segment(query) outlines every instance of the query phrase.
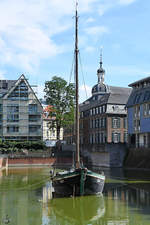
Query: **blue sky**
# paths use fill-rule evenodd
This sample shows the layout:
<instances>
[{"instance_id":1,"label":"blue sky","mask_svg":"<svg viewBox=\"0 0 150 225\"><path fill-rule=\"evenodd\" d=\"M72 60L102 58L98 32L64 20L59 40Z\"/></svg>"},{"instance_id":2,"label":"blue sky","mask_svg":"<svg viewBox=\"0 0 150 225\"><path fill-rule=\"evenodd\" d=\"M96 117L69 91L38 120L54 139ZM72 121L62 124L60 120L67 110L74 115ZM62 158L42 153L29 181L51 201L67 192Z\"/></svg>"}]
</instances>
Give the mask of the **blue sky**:
<instances>
[{"instance_id":1,"label":"blue sky","mask_svg":"<svg viewBox=\"0 0 150 225\"><path fill-rule=\"evenodd\" d=\"M60 76L68 80L70 76L72 64L74 48L74 19L73 19L75 4L75 0L0 0L0 79L18 79L22 72L28 78L30 83L38 86L37 90L40 97L43 95L42 91L44 87L44 82L51 79L54 75ZM150 75L150 31L149 27L150 15L150 1L146 0L79 0L79 47L84 77L88 94L90 96L91 87L97 83L97 77L96 73L99 66L100 51L101 45L103 48L103 66L106 71L105 82L110 85L126 87L132 82ZM84 100L85 96L84 93L82 73L80 71L80 101Z\"/></svg>"}]
</instances>

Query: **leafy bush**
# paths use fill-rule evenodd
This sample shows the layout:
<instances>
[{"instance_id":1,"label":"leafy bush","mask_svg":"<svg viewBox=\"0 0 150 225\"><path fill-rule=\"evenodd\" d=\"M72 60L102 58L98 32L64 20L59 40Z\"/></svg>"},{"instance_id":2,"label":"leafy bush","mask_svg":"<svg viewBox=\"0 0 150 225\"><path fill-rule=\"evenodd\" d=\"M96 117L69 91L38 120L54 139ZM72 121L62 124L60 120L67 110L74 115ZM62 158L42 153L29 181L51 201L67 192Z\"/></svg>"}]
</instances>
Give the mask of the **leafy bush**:
<instances>
[{"instance_id":1,"label":"leafy bush","mask_svg":"<svg viewBox=\"0 0 150 225\"><path fill-rule=\"evenodd\" d=\"M26 141L22 142L12 141L1 141L0 139L0 153L4 154L10 152L17 152L17 151L19 152L24 149L26 149L30 151L39 150L44 150L46 147L44 142L40 141Z\"/></svg>"}]
</instances>

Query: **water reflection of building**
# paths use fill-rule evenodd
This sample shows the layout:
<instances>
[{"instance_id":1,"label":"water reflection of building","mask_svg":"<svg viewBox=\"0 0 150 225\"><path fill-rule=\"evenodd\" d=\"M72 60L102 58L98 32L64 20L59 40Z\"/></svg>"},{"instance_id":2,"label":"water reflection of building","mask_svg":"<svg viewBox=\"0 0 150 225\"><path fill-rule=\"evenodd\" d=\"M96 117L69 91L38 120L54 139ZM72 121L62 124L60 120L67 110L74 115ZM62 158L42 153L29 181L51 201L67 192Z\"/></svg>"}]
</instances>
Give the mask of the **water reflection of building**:
<instances>
[{"instance_id":1,"label":"water reflection of building","mask_svg":"<svg viewBox=\"0 0 150 225\"><path fill-rule=\"evenodd\" d=\"M150 192L146 189L144 191L144 186L142 190L141 188L141 184L134 184L126 186L122 185L117 187L109 190L105 190L106 197L107 196L112 197L114 199L118 199L127 202L131 205L134 204L138 207L145 206L150 206L150 200L149 196ZM146 188L146 185L145 186Z\"/></svg>"},{"instance_id":2,"label":"water reflection of building","mask_svg":"<svg viewBox=\"0 0 150 225\"><path fill-rule=\"evenodd\" d=\"M119 184L111 184L105 185L105 190L104 190L106 198L105 204L106 208L106 215L105 215L110 221L114 221L115 222L105 223L108 225L108 224L115 225L127 225L131 224L131 218L134 216L130 213L131 209L134 213L135 218L135 222L132 224L137 224L138 220L136 218L138 214L149 214L150 199L149 197L150 193L148 190L149 184L141 184L135 183L127 185ZM119 224L117 221L119 216Z\"/></svg>"},{"instance_id":3,"label":"water reflection of building","mask_svg":"<svg viewBox=\"0 0 150 225\"><path fill-rule=\"evenodd\" d=\"M26 169L19 170L21 169L8 170L7 176L1 177L0 184L0 225L4 217L8 214L11 221L10 225L52 225L56 224L67 225L83 225L87 224L98 225L135 225L139 224L146 225L150 223L143 223L143 218L145 215L150 219L149 215L150 209L150 197L149 184L143 183L131 183L127 185L123 183L113 183L115 184L107 183L105 185L104 194L102 197L98 196L92 196L64 199L51 199L52 187L49 182L45 181L41 184L43 177L43 173L40 174L40 169ZM72 222L76 220L76 223ZM91 221L88 224L87 221Z\"/></svg>"}]
</instances>

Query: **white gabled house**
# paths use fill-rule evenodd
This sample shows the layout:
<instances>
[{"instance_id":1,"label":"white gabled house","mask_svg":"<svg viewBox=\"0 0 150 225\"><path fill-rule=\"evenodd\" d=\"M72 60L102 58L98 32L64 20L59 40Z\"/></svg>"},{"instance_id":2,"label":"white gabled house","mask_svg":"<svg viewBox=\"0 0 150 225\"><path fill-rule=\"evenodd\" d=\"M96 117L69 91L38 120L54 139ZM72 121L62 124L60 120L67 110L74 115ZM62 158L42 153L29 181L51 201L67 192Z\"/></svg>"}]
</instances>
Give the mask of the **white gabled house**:
<instances>
[{"instance_id":1,"label":"white gabled house","mask_svg":"<svg viewBox=\"0 0 150 225\"><path fill-rule=\"evenodd\" d=\"M21 75L18 80L0 80L0 138L3 140L20 140L18 141L27 140L31 141L34 140L43 140L42 115L43 111L42 106L36 95L24 75Z\"/></svg>"}]
</instances>

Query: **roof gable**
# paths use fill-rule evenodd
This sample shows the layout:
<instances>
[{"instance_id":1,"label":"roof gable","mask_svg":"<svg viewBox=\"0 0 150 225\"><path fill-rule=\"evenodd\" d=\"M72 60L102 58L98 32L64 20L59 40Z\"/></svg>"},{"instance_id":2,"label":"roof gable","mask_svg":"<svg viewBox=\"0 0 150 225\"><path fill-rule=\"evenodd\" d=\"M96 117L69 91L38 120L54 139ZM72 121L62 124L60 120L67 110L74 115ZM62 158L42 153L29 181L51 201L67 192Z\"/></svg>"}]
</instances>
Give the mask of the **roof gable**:
<instances>
[{"instance_id":1,"label":"roof gable","mask_svg":"<svg viewBox=\"0 0 150 225\"><path fill-rule=\"evenodd\" d=\"M24 74L22 74L19 79L15 82L14 83L13 88L12 86L4 96L3 99L14 98L14 100L16 96L16 100L19 100L21 98L23 100L27 100L28 98L28 96L29 92L33 92L32 93L40 105L42 109L43 108L40 101L38 99L35 93L31 87L29 83L25 77Z\"/></svg>"}]
</instances>

